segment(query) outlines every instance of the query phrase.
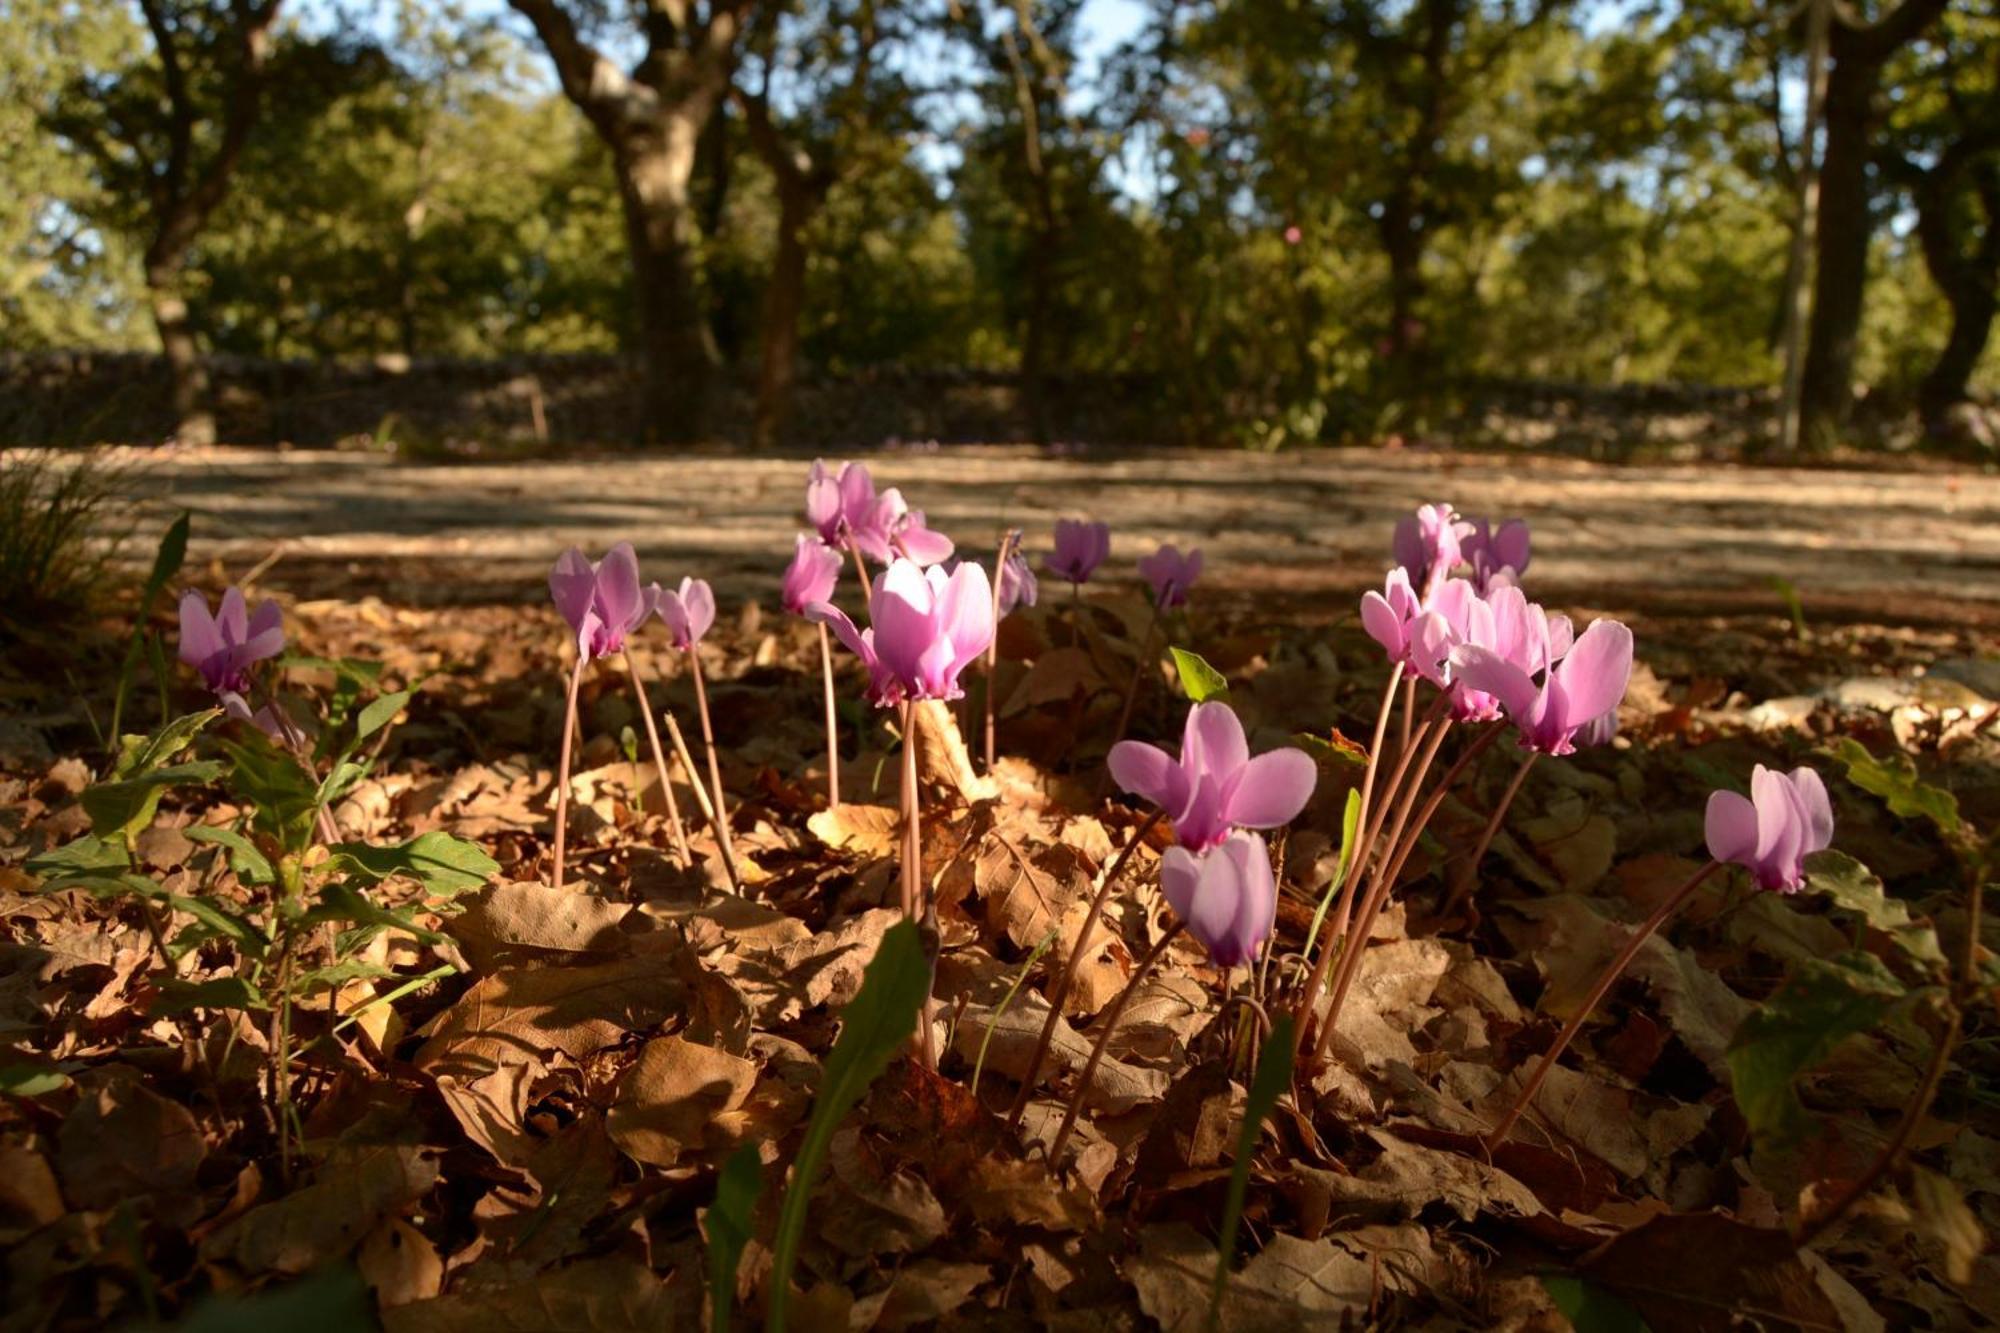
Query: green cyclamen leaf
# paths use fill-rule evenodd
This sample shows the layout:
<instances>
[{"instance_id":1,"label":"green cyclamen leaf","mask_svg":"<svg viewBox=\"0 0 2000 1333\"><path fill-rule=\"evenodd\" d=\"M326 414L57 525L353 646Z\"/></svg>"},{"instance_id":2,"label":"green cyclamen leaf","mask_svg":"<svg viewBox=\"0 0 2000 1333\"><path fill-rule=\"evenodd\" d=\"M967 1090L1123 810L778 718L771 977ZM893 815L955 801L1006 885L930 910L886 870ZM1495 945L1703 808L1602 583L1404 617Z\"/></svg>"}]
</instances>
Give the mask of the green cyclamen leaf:
<instances>
[{"instance_id":1,"label":"green cyclamen leaf","mask_svg":"<svg viewBox=\"0 0 2000 1333\"><path fill-rule=\"evenodd\" d=\"M1806 1134L1811 1123L1796 1090L1797 1080L1821 1062L1846 1038L1878 1027L1896 1007L1911 997L1901 983L1872 955L1850 952L1831 960L1806 961L1765 1004L1751 1011L1739 1026L1726 1053L1735 1099L1758 1141L1781 1145L1796 1142Z\"/></svg>"},{"instance_id":2,"label":"green cyclamen leaf","mask_svg":"<svg viewBox=\"0 0 2000 1333\"><path fill-rule=\"evenodd\" d=\"M761 1188L762 1172L758 1145L746 1144L730 1156L719 1174L715 1199L703 1219L708 1241L708 1263L711 1304L710 1333L729 1333L740 1257L752 1233L752 1213Z\"/></svg>"},{"instance_id":3,"label":"green cyclamen leaf","mask_svg":"<svg viewBox=\"0 0 2000 1333\"><path fill-rule=\"evenodd\" d=\"M276 874L267 857L244 835L234 829L217 826L194 825L182 830L190 841L221 846L228 850L231 870L245 883L260 886L275 882Z\"/></svg>"},{"instance_id":4,"label":"green cyclamen leaf","mask_svg":"<svg viewBox=\"0 0 2000 1333\"><path fill-rule=\"evenodd\" d=\"M268 1287L248 1295L211 1296L199 1303L186 1318L170 1326L178 1333L264 1333L272 1329L284 1329L288 1333L372 1333L379 1328L368 1286L351 1267L343 1265L320 1270L289 1284ZM166 1329L166 1325L138 1325L139 1333Z\"/></svg>"},{"instance_id":5,"label":"green cyclamen leaf","mask_svg":"<svg viewBox=\"0 0 2000 1333\"><path fill-rule=\"evenodd\" d=\"M930 984L930 971L915 924L902 920L889 928L865 972L860 991L842 1012L842 1029L825 1063L823 1077L785 1195L775 1240L767 1323L770 1333L783 1333L791 1279L812 1188L836 1127L915 1032L919 1013Z\"/></svg>"},{"instance_id":6,"label":"green cyclamen leaf","mask_svg":"<svg viewBox=\"0 0 2000 1333\"><path fill-rule=\"evenodd\" d=\"M158 768L126 780L93 784L81 794L80 801L91 820L93 832L101 838L131 838L151 823L162 794L171 787L211 782L222 773L222 765L216 761L204 760Z\"/></svg>"},{"instance_id":7,"label":"green cyclamen leaf","mask_svg":"<svg viewBox=\"0 0 2000 1333\"><path fill-rule=\"evenodd\" d=\"M49 881L46 887L59 887L62 880L70 876L122 872L131 868L131 852L122 841L86 834L62 846L28 858L24 864L26 870Z\"/></svg>"},{"instance_id":8,"label":"green cyclamen leaf","mask_svg":"<svg viewBox=\"0 0 2000 1333\"><path fill-rule=\"evenodd\" d=\"M378 697L362 708L356 720L354 743L358 745L389 724L402 709L407 706L414 694L413 690L406 689Z\"/></svg>"},{"instance_id":9,"label":"green cyclamen leaf","mask_svg":"<svg viewBox=\"0 0 2000 1333\"><path fill-rule=\"evenodd\" d=\"M1826 851L1808 857L1806 892L1828 898L1838 911L1859 916L1872 928L1889 937L1908 958L1941 980L1949 965L1932 924L1915 922L1906 903L1888 896L1881 880L1863 864L1842 852Z\"/></svg>"},{"instance_id":10,"label":"green cyclamen leaf","mask_svg":"<svg viewBox=\"0 0 2000 1333\"><path fill-rule=\"evenodd\" d=\"M1171 647L1170 651L1185 692L1192 702L1199 703L1213 699L1227 701L1229 694L1227 678L1195 653L1178 647Z\"/></svg>"},{"instance_id":11,"label":"green cyclamen leaf","mask_svg":"<svg viewBox=\"0 0 2000 1333\"><path fill-rule=\"evenodd\" d=\"M1885 757L1876 757L1852 737L1843 737L1825 752L1844 766L1852 783L1883 799L1893 813L1906 818L1925 817L1947 835L1956 835L1962 826L1956 795L1924 782L1917 775L1913 759L1899 750Z\"/></svg>"},{"instance_id":12,"label":"green cyclamen leaf","mask_svg":"<svg viewBox=\"0 0 2000 1333\"><path fill-rule=\"evenodd\" d=\"M1547 1275L1540 1280L1555 1306L1570 1322L1576 1333L1647 1333L1648 1327L1635 1310L1604 1288L1575 1277Z\"/></svg>"},{"instance_id":13,"label":"green cyclamen leaf","mask_svg":"<svg viewBox=\"0 0 2000 1333\"><path fill-rule=\"evenodd\" d=\"M157 994L148 1007L151 1013L157 1015L177 1015L197 1009L242 1010L261 1010L269 1008L263 998L245 978L231 976L192 982L170 976L162 980Z\"/></svg>"},{"instance_id":14,"label":"green cyclamen leaf","mask_svg":"<svg viewBox=\"0 0 2000 1333\"><path fill-rule=\"evenodd\" d=\"M137 779L163 767L189 746L198 735L223 714L222 709L207 709L178 717L167 722L156 732L147 737L129 736L122 738L120 756L114 770L114 777L121 780Z\"/></svg>"},{"instance_id":15,"label":"green cyclamen leaf","mask_svg":"<svg viewBox=\"0 0 2000 1333\"><path fill-rule=\"evenodd\" d=\"M435 830L396 845L378 846L362 843L344 843L333 846L329 865L337 870L346 870L370 884L398 875L416 881L434 896L450 896L481 887L499 872L499 864L475 843Z\"/></svg>"},{"instance_id":16,"label":"green cyclamen leaf","mask_svg":"<svg viewBox=\"0 0 2000 1333\"><path fill-rule=\"evenodd\" d=\"M1222 1219L1209 1314L1209 1327L1218 1327L1234 1257L1238 1229L1247 1193L1250 1169L1263 1123L1275 1108L1280 1097L1291 1084L1293 1067L1293 1018L1288 1013L1277 1018L1265 1040L1248 1093Z\"/></svg>"}]
</instances>

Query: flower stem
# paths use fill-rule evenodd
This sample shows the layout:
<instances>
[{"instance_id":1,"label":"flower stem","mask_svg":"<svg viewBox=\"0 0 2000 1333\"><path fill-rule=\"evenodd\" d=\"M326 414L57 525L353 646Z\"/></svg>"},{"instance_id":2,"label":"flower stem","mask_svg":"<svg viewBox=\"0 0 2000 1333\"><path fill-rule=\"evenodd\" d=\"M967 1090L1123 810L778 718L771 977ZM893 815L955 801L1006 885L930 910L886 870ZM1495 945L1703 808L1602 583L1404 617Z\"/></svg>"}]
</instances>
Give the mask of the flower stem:
<instances>
[{"instance_id":1,"label":"flower stem","mask_svg":"<svg viewBox=\"0 0 2000 1333\"><path fill-rule=\"evenodd\" d=\"M864 602L864 610L872 600L872 585L861 550L851 536L846 540L846 547L852 558L858 579L863 592Z\"/></svg>"},{"instance_id":2,"label":"flower stem","mask_svg":"<svg viewBox=\"0 0 2000 1333\"><path fill-rule=\"evenodd\" d=\"M1158 961L1184 928L1185 923L1177 920L1143 958L1130 980L1100 1020L1101 1030L1067 1108L1065 1117L1049 1150L1048 1159L1052 1167L1060 1163L1062 1152L1070 1136L1093 1077L1101 1063L1112 1035L1130 1000L1147 978Z\"/></svg>"},{"instance_id":3,"label":"flower stem","mask_svg":"<svg viewBox=\"0 0 2000 1333\"><path fill-rule=\"evenodd\" d=\"M1568 1021L1549 1050L1544 1054L1508 1111L1483 1142L1488 1155L1506 1142L1512 1129L1545 1081L1550 1071L1611 987L1624 972L1644 944L1673 913L1677 911L1722 863L1710 860L1672 894L1636 929L1618 954L1598 977L1586 999Z\"/></svg>"},{"instance_id":4,"label":"flower stem","mask_svg":"<svg viewBox=\"0 0 2000 1333\"><path fill-rule=\"evenodd\" d=\"M705 688L703 672L697 647L688 649L697 704L698 713L713 793L714 826L729 881L740 895L741 891L729 827L729 816Z\"/></svg>"},{"instance_id":5,"label":"flower stem","mask_svg":"<svg viewBox=\"0 0 2000 1333\"><path fill-rule=\"evenodd\" d=\"M569 684L560 752L555 814L554 855L551 886L559 889L564 884L566 871L566 836L573 735L575 731L580 685L588 660L580 651Z\"/></svg>"},{"instance_id":6,"label":"flower stem","mask_svg":"<svg viewBox=\"0 0 2000 1333\"><path fill-rule=\"evenodd\" d=\"M1348 992L1356 978L1372 925L1394 887L1403 867L1427 825L1464 770L1502 735L1505 723L1494 722L1472 742L1446 772L1418 814L1405 837L1400 816L1366 896L1354 928L1352 948L1345 950L1339 977L1327 1017L1316 1040L1314 1060L1323 1059ZM1449 728L1449 723L1439 726L1422 759L1422 770L1427 770L1435 756L1438 743ZM1424 776L1421 770L1410 780L1410 798L1414 798Z\"/></svg>"},{"instance_id":7,"label":"flower stem","mask_svg":"<svg viewBox=\"0 0 2000 1333\"><path fill-rule=\"evenodd\" d=\"M667 710L664 715L672 743L685 771L690 775L690 786L720 848L721 842L717 816L706 787L698 775L699 771L674 714ZM733 891L740 895L741 887L732 858L722 858L725 876Z\"/></svg>"},{"instance_id":8,"label":"flower stem","mask_svg":"<svg viewBox=\"0 0 2000 1333\"><path fill-rule=\"evenodd\" d=\"M825 623L819 623L818 630L823 679L824 712L827 742L828 809L838 810L840 805L839 766L837 714L829 630Z\"/></svg>"},{"instance_id":9,"label":"flower stem","mask_svg":"<svg viewBox=\"0 0 2000 1333\"><path fill-rule=\"evenodd\" d=\"M902 792L903 836L901 875L901 894L905 918L921 927L928 905L924 902L920 818L920 790L916 752L915 701L906 701L902 708L903 719ZM925 1067L936 1070L933 1023L935 1000L928 984L921 1009L918 1044Z\"/></svg>"},{"instance_id":10,"label":"flower stem","mask_svg":"<svg viewBox=\"0 0 2000 1333\"><path fill-rule=\"evenodd\" d=\"M1021 535L1019 531L1010 529L1003 536L999 545L992 583L993 622L995 631L986 653L986 685L984 693L984 771L990 775L995 763L995 704L994 693L997 676L998 646L998 626L1000 621L1001 585L1008 559Z\"/></svg>"},{"instance_id":11,"label":"flower stem","mask_svg":"<svg viewBox=\"0 0 2000 1333\"><path fill-rule=\"evenodd\" d=\"M656 767L657 777L664 797L670 830L680 865L685 868L692 865L692 854L687 842L654 716L652 712L642 677L628 648L622 656L640 708Z\"/></svg>"},{"instance_id":12,"label":"flower stem","mask_svg":"<svg viewBox=\"0 0 2000 1333\"><path fill-rule=\"evenodd\" d=\"M1094 930L1124 869L1146 837L1165 815L1157 808L1133 833L1098 887L1064 969L1054 989L1048 994L1049 1010L1015 1100L1009 1112L1009 1123L1017 1126L1032 1096L1038 1074L1052 1042L1054 1030L1060 1019L1061 1007L1079 969Z\"/></svg>"},{"instance_id":13,"label":"flower stem","mask_svg":"<svg viewBox=\"0 0 2000 1333\"><path fill-rule=\"evenodd\" d=\"M1404 751L1408 751L1412 742L1412 722L1415 712L1415 702L1417 679L1414 674L1405 673L1404 701L1401 723L1401 733L1400 748Z\"/></svg>"},{"instance_id":14,"label":"flower stem","mask_svg":"<svg viewBox=\"0 0 2000 1333\"><path fill-rule=\"evenodd\" d=\"M1341 883L1331 889L1338 897L1326 943L1312 967L1293 1025L1293 1055L1295 1064L1299 1042L1303 1040L1304 1021L1310 1007L1326 983L1328 974L1338 953L1336 943L1345 933L1350 919L1358 873L1357 866L1365 847L1364 831L1369 823L1376 779L1389 717L1394 708L1396 688L1402 673L1393 667L1382 695L1361 788L1356 823L1356 846L1347 850Z\"/></svg>"},{"instance_id":15,"label":"flower stem","mask_svg":"<svg viewBox=\"0 0 2000 1333\"><path fill-rule=\"evenodd\" d=\"M1539 755L1540 751L1529 751L1521 761L1496 805L1469 860L1464 866L1440 912L1441 918L1450 919L1477 882L1478 870L1505 816Z\"/></svg>"}]
</instances>

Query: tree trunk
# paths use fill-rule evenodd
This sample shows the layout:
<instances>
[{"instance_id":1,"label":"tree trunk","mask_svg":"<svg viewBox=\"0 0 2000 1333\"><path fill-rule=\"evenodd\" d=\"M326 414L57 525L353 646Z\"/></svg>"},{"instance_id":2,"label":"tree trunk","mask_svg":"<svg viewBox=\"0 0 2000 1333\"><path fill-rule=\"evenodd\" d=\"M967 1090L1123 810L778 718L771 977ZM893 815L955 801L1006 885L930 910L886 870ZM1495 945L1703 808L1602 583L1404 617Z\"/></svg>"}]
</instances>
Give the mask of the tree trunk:
<instances>
[{"instance_id":1,"label":"tree trunk","mask_svg":"<svg viewBox=\"0 0 2000 1333\"><path fill-rule=\"evenodd\" d=\"M753 447L769 451L781 445L790 415L798 355L799 325L804 304L808 253L804 235L821 198L808 185L781 175L779 179L780 210L776 248L767 291L761 337L758 395L753 424Z\"/></svg>"},{"instance_id":2,"label":"tree trunk","mask_svg":"<svg viewBox=\"0 0 2000 1333\"><path fill-rule=\"evenodd\" d=\"M1958 185L1958 161L1942 162L1918 194L1918 236L1928 272L1952 311L1951 328L1939 358L1920 386L1919 402L1927 432L1938 438L1948 437L1955 410L1970 400L1970 377L1983 356L2000 302L2000 180L1995 172L1971 183L1986 218L1977 248L1969 254L1953 220L1953 194Z\"/></svg>"},{"instance_id":3,"label":"tree trunk","mask_svg":"<svg viewBox=\"0 0 2000 1333\"><path fill-rule=\"evenodd\" d=\"M691 443L706 437L709 390L718 359L702 305L697 254L700 236L689 193L697 143L707 117L705 109L664 112L657 125L630 134L616 146L614 156L635 272L635 299L644 377L641 433L650 443Z\"/></svg>"},{"instance_id":4,"label":"tree trunk","mask_svg":"<svg viewBox=\"0 0 2000 1333\"><path fill-rule=\"evenodd\" d=\"M1827 79L1818 225L1818 249L1809 340L1801 394L1801 439L1804 447L1823 451L1838 439L1852 409L1854 364L1864 304L1866 271L1873 224L1868 174L1879 117L1877 105L1882 70L1890 58L1940 17L1948 0L1902 0L1901 4L1865 28L1836 24L1828 46L1833 64Z\"/></svg>"},{"instance_id":5,"label":"tree trunk","mask_svg":"<svg viewBox=\"0 0 2000 1333\"><path fill-rule=\"evenodd\" d=\"M217 422L209 406L210 382L189 317L189 309L181 288L183 255L177 255L147 262L145 273L149 303L170 377L170 403L176 424L171 438L180 444L207 445L217 442Z\"/></svg>"},{"instance_id":6,"label":"tree trunk","mask_svg":"<svg viewBox=\"0 0 2000 1333\"><path fill-rule=\"evenodd\" d=\"M1033 442L1040 447L1048 447L1052 437L1047 390L1047 371L1048 320L1053 307L1053 271L1057 241L1053 228L1045 224L1037 226L1029 240L1029 297L1025 320L1019 371L1022 403Z\"/></svg>"},{"instance_id":7,"label":"tree trunk","mask_svg":"<svg viewBox=\"0 0 2000 1333\"><path fill-rule=\"evenodd\" d=\"M1837 442L1851 411L1854 364L1863 309L1868 252L1874 225L1867 172L1876 120L1873 104L1879 82L1880 64L1854 56L1838 59L1840 41L1835 36L1836 63L1829 78L1825 107L1825 140L1821 174L1817 256L1809 340L1801 392L1801 442L1806 449L1823 452Z\"/></svg>"}]
</instances>

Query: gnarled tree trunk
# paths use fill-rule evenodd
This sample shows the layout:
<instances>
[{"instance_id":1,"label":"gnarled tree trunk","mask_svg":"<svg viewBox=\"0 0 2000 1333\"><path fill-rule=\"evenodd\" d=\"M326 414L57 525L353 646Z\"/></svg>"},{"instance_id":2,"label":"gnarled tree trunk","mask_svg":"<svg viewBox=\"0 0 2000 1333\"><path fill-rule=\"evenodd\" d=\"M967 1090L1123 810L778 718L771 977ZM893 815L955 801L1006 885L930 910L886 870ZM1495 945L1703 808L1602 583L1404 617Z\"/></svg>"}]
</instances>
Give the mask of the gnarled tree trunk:
<instances>
[{"instance_id":1,"label":"gnarled tree trunk","mask_svg":"<svg viewBox=\"0 0 2000 1333\"><path fill-rule=\"evenodd\" d=\"M1943 12L1947 0L1906 0L1875 24L1857 28L1836 25L1828 45L1833 63L1827 82L1812 319L1801 394L1801 442L1809 449L1824 450L1837 441L1852 409L1854 363L1864 305L1868 252L1873 230L1869 168L1880 118L1876 104L1884 65L1901 46L1914 39Z\"/></svg>"}]
</instances>

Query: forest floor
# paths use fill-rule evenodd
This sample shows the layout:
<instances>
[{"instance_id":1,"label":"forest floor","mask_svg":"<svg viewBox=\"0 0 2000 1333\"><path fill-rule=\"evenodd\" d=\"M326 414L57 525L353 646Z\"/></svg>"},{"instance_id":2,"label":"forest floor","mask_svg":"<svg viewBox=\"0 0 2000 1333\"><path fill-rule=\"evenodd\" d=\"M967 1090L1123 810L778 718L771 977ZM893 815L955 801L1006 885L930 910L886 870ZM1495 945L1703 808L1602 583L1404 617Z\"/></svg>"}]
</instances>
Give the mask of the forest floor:
<instances>
[{"instance_id":1,"label":"forest floor","mask_svg":"<svg viewBox=\"0 0 2000 1333\"><path fill-rule=\"evenodd\" d=\"M1463 856L1518 764L1498 745L1448 794L1373 933L1326 1061L1302 1070L1260 1137L1220 1328L1633 1329L1994 1327L2000 1315L2000 1034L1992 970L2000 911L1970 912L1971 830L2000 827L2000 478L1975 473L1595 465L1533 457L1362 452L1051 457L1003 448L877 454L870 467L970 549L1017 525L1039 556L1057 515L1108 520L1115 554L1081 606L1058 586L1002 624L997 768L978 774L943 729L922 731L925 875L937 894L940 1073L898 1059L844 1122L812 1196L792 1328L1203 1329L1253 1053L1245 987L1274 1016L1292 1002L1312 911L1337 863L1342 804L1358 777L1340 738L1368 738L1385 667L1355 621L1356 598L1381 580L1393 520L1425 500L1534 525L1528 592L1553 610L1632 623L1638 659L1615 743L1534 765L1477 872ZM382 877L335 959L302 935L310 993L281 1045L248 993L273 982L201 901L254 925L277 920L270 889L222 833L258 827L235 777L170 788L128 865L172 899L47 891L48 855L114 818L96 726L131 623L129 597L86 631L29 631L0 664L0 1331L97 1328L185 1313L212 1292L312 1306L211 1307L204 1326L485 1333L697 1327L721 1164L749 1143L765 1162L736 1283L742 1324L764 1318L784 1178L863 967L895 917L897 747L841 651L843 811L827 812L817 640L775 598L799 519L806 460L644 456L526 463L401 464L370 455L234 450L131 454L148 505L195 515L183 585L279 598L292 652L381 664L370 689L415 691L333 814L341 837L381 847L451 833L491 855L494 881ZM1314 736L1321 788L1279 845L1283 895L1270 962L1247 979L1176 943L1117 1026L1058 1174L1044 1158L1107 1006L1167 927L1155 829L1090 943L1053 1052L1017 1130L1005 1121L1047 1006L1043 970L1078 943L1090 890L1147 813L1098 781L1127 680L1159 654L1131 562L1163 539L1205 550L1203 581L1166 633L1223 671L1255 752ZM545 583L559 550L636 544L646 578L709 577L723 612L702 653L746 896L727 894L686 767L670 766L699 867L680 868L621 666L585 676L567 888L547 886L567 650ZM1499 1151L1478 1141L1629 928L1700 864L1703 801L1759 764L1815 766L1832 790L1836 836L1802 893L1781 897L1719 875L1646 947ZM1753 1107L1731 1046L1794 983L1866 976L1876 989L1841 1017ZM1803 1250L1791 1238L1897 1136L1939 1039L1957 1044L1896 1168ZM1166 668L1145 672L1132 733L1174 745L1187 702ZM633 656L693 735L691 675L654 625ZM342 705L339 669L303 662L283 674L308 729ZM294 1162L274 1149L274 1048L303 1144ZM160 725L154 681L141 669L127 730ZM202 704L189 673L173 674L174 713ZM1447 885L1465 881L1475 910L1442 916ZM173 650L166 597L150 617ZM1885 762L1855 769L1851 739Z\"/></svg>"}]
</instances>

